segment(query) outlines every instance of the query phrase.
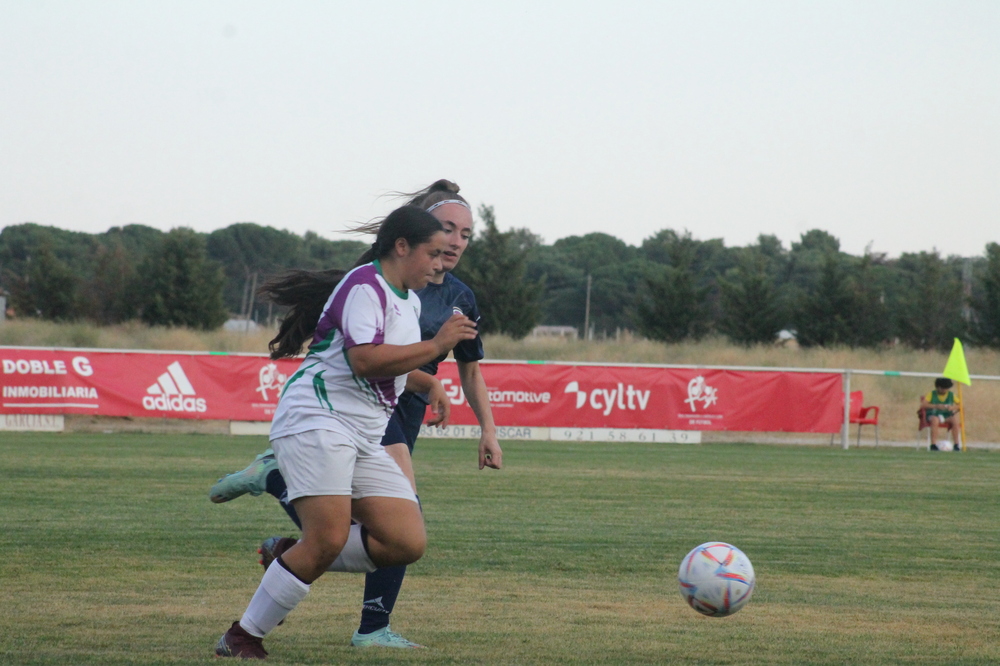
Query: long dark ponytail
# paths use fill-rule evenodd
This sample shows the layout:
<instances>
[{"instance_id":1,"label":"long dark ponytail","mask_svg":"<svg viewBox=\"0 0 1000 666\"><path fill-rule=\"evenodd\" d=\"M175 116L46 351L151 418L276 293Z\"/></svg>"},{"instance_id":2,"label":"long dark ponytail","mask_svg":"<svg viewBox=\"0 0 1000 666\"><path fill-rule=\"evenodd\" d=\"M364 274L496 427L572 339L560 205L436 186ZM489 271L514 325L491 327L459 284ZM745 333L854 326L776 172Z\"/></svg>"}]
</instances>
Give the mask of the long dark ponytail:
<instances>
[{"instance_id":1,"label":"long dark ponytail","mask_svg":"<svg viewBox=\"0 0 1000 666\"><path fill-rule=\"evenodd\" d=\"M301 351L302 345L313 336L324 307L331 293L347 272L340 269L313 271L294 269L269 279L257 290L262 299L290 309L282 321L277 334L269 343L270 357L274 359L297 356ZM397 209L381 221L375 241L357 262L356 267L384 257L393 251L397 239L404 239L412 247L427 242L435 233L443 231L443 227L437 219L420 207L407 205Z\"/></svg>"},{"instance_id":2,"label":"long dark ponytail","mask_svg":"<svg viewBox=\"0 0 1000 666\"><path fill-rule=\"evenodd\" d=\"M290 307L288 312L281 322L278 333L269 343L270 357L276 359L296 356L300 353L303 343L313 335L325 304L333 290L347 272L340 269L330 269L319 271L294 269L268 279L258 290L259 297L276 305Z\"/></svg>"}]
</instances>

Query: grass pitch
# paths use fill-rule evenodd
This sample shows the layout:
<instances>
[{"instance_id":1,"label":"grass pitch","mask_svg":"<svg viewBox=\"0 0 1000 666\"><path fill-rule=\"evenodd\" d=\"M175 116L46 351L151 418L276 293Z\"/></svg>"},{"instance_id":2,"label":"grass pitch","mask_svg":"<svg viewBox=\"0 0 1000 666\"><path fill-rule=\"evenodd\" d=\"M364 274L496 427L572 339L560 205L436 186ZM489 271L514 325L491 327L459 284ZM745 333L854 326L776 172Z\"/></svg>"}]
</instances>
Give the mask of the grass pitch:
<instances>
[{"instance_id":1,"label":"grass pitch","mask_svg":"<svg viewBox=\"0 0 1000 666\"><path fill-rule=\"evenodd\" d=\"M474 442L420 441L414 461L430 537L429 554L409 570L394 616L394 629L432 649L420 651L357 650L349 647L363 591L361 575L325 575L298 609L265 641L274 663L553 664L991 664L1000 662L1000 501L1000 455L995 453L937 454L909 449L850 450L781 446L506 443L504 471L477 471ZM212 506L206 490L220 474L240 468L267 445L263 439L201 436L1 434L0 586L0 664L147 664L212 663L214 641L244 609L260 577L254 549L268 535L295 532L274 501L266 496ZM686 606L677 592L676 568L688 549L716 538L734 543L747 553L756 567L758 588L747 608L729 619L704 618Z\"/></svg>"}]
</instances>

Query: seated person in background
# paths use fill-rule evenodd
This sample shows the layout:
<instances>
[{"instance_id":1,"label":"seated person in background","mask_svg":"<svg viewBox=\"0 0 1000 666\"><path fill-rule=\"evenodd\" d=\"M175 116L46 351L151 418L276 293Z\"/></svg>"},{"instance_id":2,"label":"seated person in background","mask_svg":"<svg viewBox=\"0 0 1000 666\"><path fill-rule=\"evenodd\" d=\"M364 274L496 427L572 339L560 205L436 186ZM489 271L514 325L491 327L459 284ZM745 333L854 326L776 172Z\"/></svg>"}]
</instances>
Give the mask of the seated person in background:
<instances>
[{"instance_id":1,"label":"seated person in background","mask_svg":"<svg viewBox=\"0 0 1000 666\"><path fill-rule=\"evenodd\" d=\"M930 428L931 450L939 450L938 444L939 438L938 429L952 429L954 444L954 450L960 450L958 439L959 426L957 414L960 409L960 403L952 391L953 381L947 378L937 378L935 382L935 390L921 397L920 409L924 410L925 418Z\"/></svg>"}]
</instances>

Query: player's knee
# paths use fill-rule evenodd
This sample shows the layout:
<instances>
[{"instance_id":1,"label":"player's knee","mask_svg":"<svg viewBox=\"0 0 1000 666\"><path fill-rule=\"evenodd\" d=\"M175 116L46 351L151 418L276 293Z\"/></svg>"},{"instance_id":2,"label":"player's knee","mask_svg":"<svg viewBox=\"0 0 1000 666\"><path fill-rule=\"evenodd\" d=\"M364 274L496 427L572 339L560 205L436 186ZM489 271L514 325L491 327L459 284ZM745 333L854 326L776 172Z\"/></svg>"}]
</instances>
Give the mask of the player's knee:
<instances>
[{"instance_id":1,"label":"player's knee","mask_svg":"<svg viewBox=\"0 0 1000 666\"><path fill-rule=\"evenodd\" d=\"M418 534L410 535L399 543L397 547L397 553L403 564L411 564L421 558L425 552L427 543L426 535L422 531Z\"/></svg>"},{"instance_id":2,"label":"player's knee","mask_svg":"<svg viewBox=\"0 0 1000 666\"><path fill-rule=\"evenodd\" d=\"M334 562L346 544L348 532L339 530L328 532L322 532L311 535L311 539L303 538L303 545L308 548L310 559L316 567L324 570Z\"/></svg>"},{"instance_id":3,"label":"player's knee","mask_svg":"<svg viewBox=\"0 0 1000 666\"><path fill-rule=\"evenodd\" d=\"M413 526L412 528L398 533L393 537L388 549L392 554L392 558L399 564L403 565L415 562L421 558L426 550L427 540L425 531L420 527Z\"/></svg>"}]
</instances>

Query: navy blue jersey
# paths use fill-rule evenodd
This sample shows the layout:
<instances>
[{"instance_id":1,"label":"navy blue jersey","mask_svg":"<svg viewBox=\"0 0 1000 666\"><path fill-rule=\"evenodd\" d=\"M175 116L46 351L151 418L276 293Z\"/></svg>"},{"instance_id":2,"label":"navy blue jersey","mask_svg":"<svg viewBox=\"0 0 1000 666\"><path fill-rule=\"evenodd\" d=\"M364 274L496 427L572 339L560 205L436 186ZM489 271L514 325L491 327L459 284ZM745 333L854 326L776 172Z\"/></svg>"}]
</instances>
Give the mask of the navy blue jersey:
<instances>
[{"instance_id":1,"label":"navy blue jersey","mask_svg":"<svg viewBox=\"0 0 1000 666\"><path fill-rule=\"evenodd\" d=\"M421 310L419 321L422 341L432 339L447 320L457 313L463 314L478 324L481 316L476 303L474 294L470 288L450 273L446 273L442 284L428 283L424 288L416 292L420 298ZM485 357L481 336L477 335L474 339L461 341L453 350L456 360L464 362L477 362ZM439 363L446 358L446 354L421 367L422 371L436 376Z\"/></svg>"},{"instance_id":2,"label":"navy blue jersey","mask_svg":"<svg viewBox=\"0 0 1000 666\"><path fill-rule=\"evenodd\" d=\"M416 292L420 298L421 308L419 319L422 340L432 339L447 320L456 313L462 313L478 324L481 316L470 288L452 275L447 272L441 284L428 283L424 288ZM428 395L405 391L401 396L381 442L383 446L401 443L406 443L412 455L415 442L425 415ZM456 359L463 362L476 362L485 357L481 336L477 335L474 339L461 342L452 350ZM436 376L439 363L446 358L446 354L422 366L420 370Z\"/></svg>"}]
</instances>

